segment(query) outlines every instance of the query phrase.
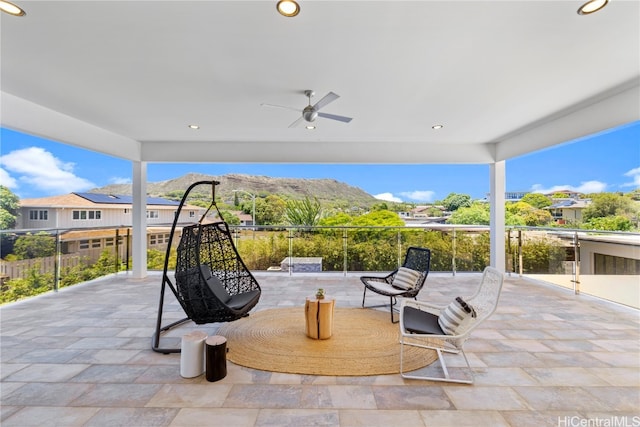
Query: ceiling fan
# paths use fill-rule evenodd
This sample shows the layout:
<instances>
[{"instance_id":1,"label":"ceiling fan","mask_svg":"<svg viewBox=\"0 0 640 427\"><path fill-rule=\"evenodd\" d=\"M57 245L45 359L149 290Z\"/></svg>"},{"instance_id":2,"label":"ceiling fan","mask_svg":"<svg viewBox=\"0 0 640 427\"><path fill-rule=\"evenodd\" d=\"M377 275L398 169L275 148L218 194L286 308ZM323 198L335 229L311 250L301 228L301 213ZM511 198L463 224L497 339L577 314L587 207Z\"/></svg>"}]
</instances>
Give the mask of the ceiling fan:
<instances>
[{"instance_id":1,"label":"ceiling fan","mask_svg":"<svg viewBox=\"0 0 640 427\"><path fill-rule=\"evenodd\" d=\"M339 95L333 92L330 92L322 98L315 104L311 106L311 99L316 93L312 90L306 90L302 93L308 98L308 106L301 110L297 108L271 104L260 104L265 106L288 109L300 112L302 113L300 117L289 126L289 128L295 127L304 120L305 121L310 123L314 122L317 117L325 118L340 121L348 124L353 118L326 113L318 111L323 107L339 98Z\"/></svg>"}]
</instances>

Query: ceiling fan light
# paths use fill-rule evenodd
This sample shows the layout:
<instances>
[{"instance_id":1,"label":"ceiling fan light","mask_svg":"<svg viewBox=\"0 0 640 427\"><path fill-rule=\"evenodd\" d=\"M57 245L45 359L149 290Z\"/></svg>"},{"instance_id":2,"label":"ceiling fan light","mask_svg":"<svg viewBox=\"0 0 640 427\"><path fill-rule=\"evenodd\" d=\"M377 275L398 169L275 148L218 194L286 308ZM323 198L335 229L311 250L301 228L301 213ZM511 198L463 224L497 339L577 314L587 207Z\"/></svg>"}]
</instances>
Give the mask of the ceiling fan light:
<instances>
[{"instance_id":1,"label":"ceiling fan light","mask_svg":"<svg viewBox=\"0 0 640 427\"><path fill-rule=\"evenodd\" d=\"M292 0L279 0L277 4L277 9L280 14L286 17L293 17L297 15L300 11L300 6L296 1Z\"/></svg>"},{"instance_id":2,"label":"ceiling fan light","mask_svg":"<svg viewBox=\"0 0 640 427\"><path fill-rule=\"evenodd\" d=\"M0 10L11 15L16 16L22 16L26 15L26 12L22 9L14 4L4 0L0 0Z\"/></svg>"},{"instance_id":3,"label":"ceiling fan light","mask_svg":"<svg viewBox=\"0 0 640 427\"><path fill-rule=\"evenodd\" d=\"M590 0L584 4L578 9L577 13L581 15L587 15L598 11L603 8L607 5L609 0Z\"/></svg>"}]
</instances>

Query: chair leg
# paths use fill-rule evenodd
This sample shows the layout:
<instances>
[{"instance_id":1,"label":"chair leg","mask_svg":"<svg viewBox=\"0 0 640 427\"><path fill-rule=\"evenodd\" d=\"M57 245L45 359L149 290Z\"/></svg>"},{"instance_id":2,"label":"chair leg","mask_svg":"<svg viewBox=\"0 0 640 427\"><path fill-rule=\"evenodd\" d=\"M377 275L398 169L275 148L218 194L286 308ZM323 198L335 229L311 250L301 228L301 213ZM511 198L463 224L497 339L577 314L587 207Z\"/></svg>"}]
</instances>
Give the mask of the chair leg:
<instances>
[{"instance_id":1,"label":"chair leg","mask_svg":"<svg viewBox=\"0 0 640 427\"><path fill-rule=\"evenodd\" d=\"M390 299L390 308L391 322L394 323L398 323L399 321L399 319L394 321L393 312L393 308L397 301L395 302L394 303L395 297L391 296Z\"/></svg>"},{"instance_id":2,"label":"chair leg","mask_svg":"<svg viewBox=\"0 0 640 427\"><path fill-rule=\"evenodd\" d=\"M362 308L366 307L365 306L365 301L366 293L367 289L365 285L363 293L362 305Z\"/></svg>"},{"instance_id":3,"label":"chair leg","mask_svg":"<svg viewBox=\"0 0 640 427\"><path fill-rule=\"evenodd\" d=\"M401 337L400 344L401 344L400 355L400 373L403 378L409 379L426 380L442 382L447 382L467 384L473 384L475 379L474 374L466 355L463 349L457 350L413 343L405 343L404 337ZM422 375L404 373L403 365L404 353L404 346L406 345L434 350L437 352L438 359L444 374L444 377L434 377ZM452 378L448 370L444 359L443 352L450 353L462 353L470 375L470 379Z\"/></svg>"}]
</instances>

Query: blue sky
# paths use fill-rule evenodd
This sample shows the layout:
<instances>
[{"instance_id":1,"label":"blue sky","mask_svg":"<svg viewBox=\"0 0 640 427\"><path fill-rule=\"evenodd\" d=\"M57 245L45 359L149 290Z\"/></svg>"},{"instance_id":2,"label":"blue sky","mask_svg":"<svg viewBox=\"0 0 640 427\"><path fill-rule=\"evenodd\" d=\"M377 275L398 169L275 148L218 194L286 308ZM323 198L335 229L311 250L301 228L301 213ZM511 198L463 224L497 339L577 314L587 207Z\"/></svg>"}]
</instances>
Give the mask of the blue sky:
<instances>
[{"instance_id":1,"label":"blue sky","mask_svg":"<svg viewBox=\"0 0 640 427\"><path fill-rule=\"evenodd\" d=\"M218 175L233 173L279 177L308 178L331 178L359 188L380 199L410 202L430 202L443 199L451 192L468 194L475 199L483 198L489 190L489 165L323 165L265 164L191 164L149 164L147 174L150 182L172 179L190 172ZM613 130L507 161L506 166L506 191L550 192L562 189L569 189L585 193L600 192L627 192L640 187L640 120ZM7 186L21 198L35 198L83 191L113 183L131 183L131 162L0 128L0 184Z\"/></svg>"}]
</instances>

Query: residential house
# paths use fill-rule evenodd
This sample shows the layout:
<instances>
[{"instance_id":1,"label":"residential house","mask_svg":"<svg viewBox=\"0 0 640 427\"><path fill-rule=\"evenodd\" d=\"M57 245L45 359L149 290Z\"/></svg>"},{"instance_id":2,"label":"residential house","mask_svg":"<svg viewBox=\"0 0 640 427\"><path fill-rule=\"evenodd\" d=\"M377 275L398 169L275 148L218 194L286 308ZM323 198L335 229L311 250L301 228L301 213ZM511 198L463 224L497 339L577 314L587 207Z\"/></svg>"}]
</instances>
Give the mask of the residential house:
<instances>
[{"instance_id":1,"label":"residential house","mask_svg":"<svg viewBox=\"0 0 640 427\"><path fill-rule=\"evenodd\" d=\"M130 237L132 224L132 196L92 193L75 193L34 199L24 199L20 201L20 210L16 228L23 231L34 230L56 230L60 232L61 250L62 254L80 253L94 260L104 249L115 246L122 246L121 253L129 246L122 243ZM164 249L169 240L171 226L179 206L179 202L157 197L148 197L146 214L147 220L147 247L160 249ZM193 223L199 220L205 209L199 206L183 206L178 223L183 224Z\"/></svg>"},{"instance_id":2,"label":"residential house","mask_svg":"<svg viewBox=\"0 0 640 427\"><path fill-rule=\"evenodd\" d=\"M567 223L572 224L582 222L582 211L591 203L591 199L579 199L569 198L567 199L554 199L553 204L545 208L550 211L551 214L555 221L561 224Z\"/></svg>"}]
</instances>

